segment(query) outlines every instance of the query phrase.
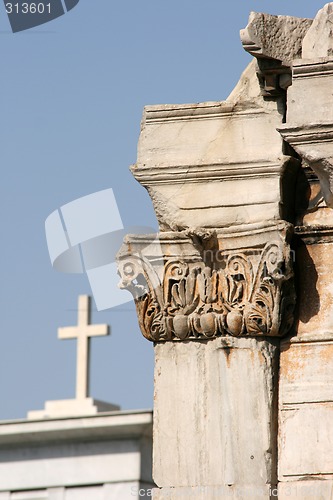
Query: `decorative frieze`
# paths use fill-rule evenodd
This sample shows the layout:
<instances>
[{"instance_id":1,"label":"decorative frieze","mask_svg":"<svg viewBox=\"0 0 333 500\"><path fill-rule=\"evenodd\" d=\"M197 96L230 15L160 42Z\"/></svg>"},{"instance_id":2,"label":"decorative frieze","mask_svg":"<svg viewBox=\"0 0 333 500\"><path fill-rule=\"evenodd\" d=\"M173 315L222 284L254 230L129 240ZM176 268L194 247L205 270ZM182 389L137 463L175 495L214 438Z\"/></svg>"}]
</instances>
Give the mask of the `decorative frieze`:
<instances>
[{"instance_id":1,"label":"decorative frieze","mask_svg":"<svg viewBox=\"0 0 333 500\"><path fill-rule=\"evenodd\" d=\"M134 295L141 331L147 339L155 342L160 341L194 339L208 339L222 335L243 336L284 336L292 326L295 300L292 265L289 245L290 225L281 222L278 226L265 228L271 237L267 243L260 242L261 230L248 231L246 236L239 234L239 242L246 241L247 246L239 248L230 248L230 242L237 240L237 234L232 233L233 238L224 231L204 235L173 233L162 233L152 238L129 236L125 241L118 258L121 287L126 288Z\"/></svg>"}]
</instances>

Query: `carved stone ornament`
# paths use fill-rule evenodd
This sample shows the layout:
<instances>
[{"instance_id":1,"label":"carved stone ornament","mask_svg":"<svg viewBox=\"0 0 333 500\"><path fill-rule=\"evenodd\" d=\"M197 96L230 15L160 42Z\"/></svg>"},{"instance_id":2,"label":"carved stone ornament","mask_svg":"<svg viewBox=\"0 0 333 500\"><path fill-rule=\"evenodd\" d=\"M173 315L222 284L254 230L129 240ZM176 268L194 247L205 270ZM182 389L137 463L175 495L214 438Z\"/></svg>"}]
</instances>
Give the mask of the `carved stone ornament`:
<instances>
[{"instance_id":1,"label":"carved stone ornament","mask_svg":"<svg viewBox=\"0 0 333 500\"><path fill-rule=\"evenodd\" d=\"M302 42L312 24L313 20L287 16L278 16L267 14L251 12L248 24L246 28L240 31L243 48L257 59L258 67L257 73L263 96L273 96L277 95L291 85L291 68L293 60L301 57L302 53Z\"/></svg>"},{"instance_id":2,"label":"carved stone ornament","mask_svg":"<svg viewBox=\"0 0 333 500\"><path fill-rule=\"evenodd\" d=\"M196 339L208 339L222 335L243 336L282 336L288 333L293 323L293 314L295 299L293 284L293 277L288 240L291 226L286 223L279 223L279 229L269 243L249 246L241 249L223 249L223 242L229 238L223 233L212 235L205 240L195 235L188 236L184 233L162 233L156 236L128 236L118 256L119 273L121 277L120 286L129 290L134 297L141 330L144 336L151 341L162 341Z\"/></svg>"}]
</instances>

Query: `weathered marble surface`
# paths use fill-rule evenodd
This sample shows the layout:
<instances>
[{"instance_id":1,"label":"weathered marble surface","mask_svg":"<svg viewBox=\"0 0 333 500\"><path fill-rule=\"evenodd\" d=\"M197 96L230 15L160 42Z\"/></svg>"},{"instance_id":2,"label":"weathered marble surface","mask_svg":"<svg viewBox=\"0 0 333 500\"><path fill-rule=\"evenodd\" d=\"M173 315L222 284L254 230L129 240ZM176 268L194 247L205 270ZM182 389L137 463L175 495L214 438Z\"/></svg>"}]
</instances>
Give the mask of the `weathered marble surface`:
<instances>
[{"instance_id":1,"label":"weathered marble surface","mask_svg":"<svg viewBox=\"0 0 333 500\"><path fill-rule=\"evenodd\" d=\"M298 211L295 244L296 256L296 287L298 298L298 311L295 336L283 345L280 361L279 394L279 498L303 498L324 499L332 497L333 461L333 288L331 271L333 252L333 99L332 95L333 77L333 4L327 4L318 14L303 40L302 57L294 61L292 84L287 93L287 122L279 129L284 139L299 154L303 169L303 188L307 188L308 203L301 202Z\"/></svg>"},{"instance_id":2,"label":"weathered marble surface","mask_svg":"<svg viewBox=\"0 0 333 500\"><path fill-rule=\"evenodd\" d=\"M315 59L333 56L333 3L327 3L317 14L311 26L305 36L302 43L302 59Z\"/></svg>"},{"instance_id":3,"label":"weathered marble surface","mask_svg":"<svg viewBox=\"0 0 333 500\"><path fill-rule=\"evenodd\" d=\"M223 338L202 342L156 344L155 349L154 443L153 476L158 487L216 486L237 487L264 486L275 482L276 443L275 439L276 405L274 388L278 366L278 350L273 342L250 339Z\"/></svg>"},{"instance_id":4,"label":"weathered marble surface","mask_svg":"<svg viewBox=\"0 0 333 500\"><path fill-rule=\"evenodd\" d=\"M286 346L281 355L280 392L280 426L279 481L291 481L298 479L328 479L333 475L333 430L332 426L333 416L333 346L332 342L294 343L290 346Z\"/></svg>"},{"instance_id":5,"label":"weathered marble surface","mask_svg":"<svg viewBox=\"0 0 333 500\"><path fill-rule=\"evenodd\" d=\"M296 17L286 16L279 15L279 16L263 13L251 12L248 24L246 28L240 31L240 34L244 49L257 58L265 58L278 60L282 62L286 65L290 65L294 59L301 57L302 53L302 42L313 21L310 19L304 19Z\"/></svg>"}]
</instances>

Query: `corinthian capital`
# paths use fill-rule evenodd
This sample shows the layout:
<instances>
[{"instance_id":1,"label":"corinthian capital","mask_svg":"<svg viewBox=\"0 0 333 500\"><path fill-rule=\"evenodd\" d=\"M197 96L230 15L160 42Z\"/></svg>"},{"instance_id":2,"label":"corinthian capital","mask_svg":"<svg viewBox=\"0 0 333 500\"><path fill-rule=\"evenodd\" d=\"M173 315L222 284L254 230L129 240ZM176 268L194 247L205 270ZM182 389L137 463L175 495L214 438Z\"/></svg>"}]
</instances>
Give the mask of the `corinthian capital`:
<instances>
[{"instance_id":1,"label":"corinthian capital","mask_svg":"<svg viewBox=\"0 0 333 500\"><path fill-rule=\"evenodd\" d=\"M141 331L148 340L158 341L194 339L207 339L223 335L242 336L283 336L288 332L293 322L293 312L295 300L292 266L289 247L290 225L281 223L276 226L253 228L244 232L242 227L237 234L221 230L204 239L194 234L189 235L169 232L143 237L128 236L118 256L121 286L131 291L135 300ZM263 240L263 234L271 236L266 244Z\"/></svg>"}]
</instances>

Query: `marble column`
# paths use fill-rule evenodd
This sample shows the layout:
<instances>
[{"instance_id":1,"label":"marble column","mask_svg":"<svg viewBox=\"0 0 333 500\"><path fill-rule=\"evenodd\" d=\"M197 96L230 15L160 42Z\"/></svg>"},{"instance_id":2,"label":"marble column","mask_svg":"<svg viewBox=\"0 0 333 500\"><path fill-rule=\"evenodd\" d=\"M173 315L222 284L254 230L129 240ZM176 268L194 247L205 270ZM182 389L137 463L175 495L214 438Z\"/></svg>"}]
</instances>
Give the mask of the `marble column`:
<instances>
[{"instance_id":1,"label":"marble column","mask_svg":"<svg viewBox=\"0 0 333 500\"><path fill-rule=\"evenodd\" d=\"M139 144L137 164L132 167L133 175L150 193L161 231L154 235L127 236L118 257L121 286L130 290L135 298L140 327L144 336L155 344L154 450L153 457L154 499L185 498L193 494L197 499L224 498L271 498L277 483L277 435L279 342L293 326L295 301L293 255L290 248L295 214L294 197L300 164L296 157L288 154L277 128L282 126L285 114L285 94L280 92L266 100L254 61L245 71L238 85L226 101L187 105L145 107Z\"/></svg>"}]
</instances>

